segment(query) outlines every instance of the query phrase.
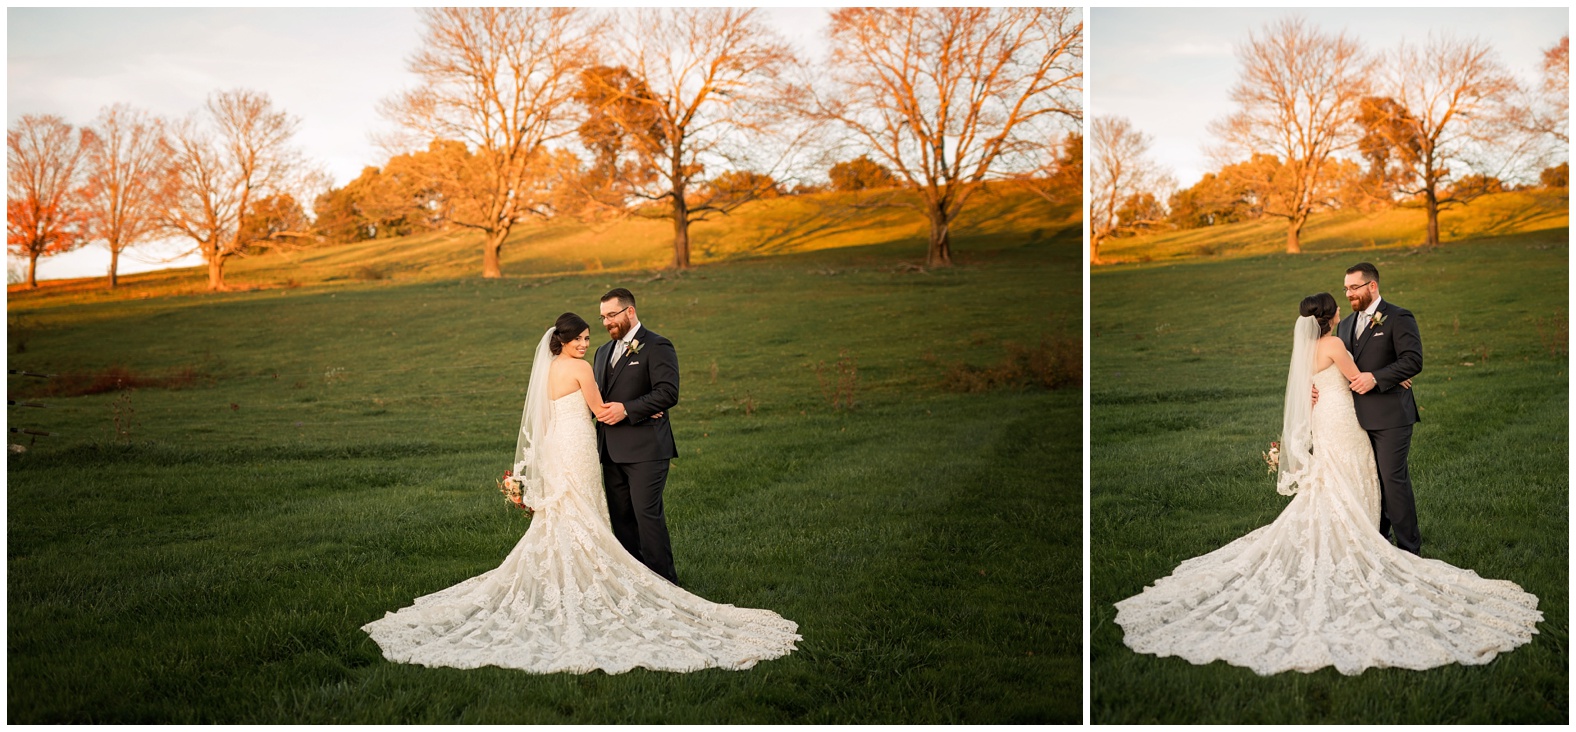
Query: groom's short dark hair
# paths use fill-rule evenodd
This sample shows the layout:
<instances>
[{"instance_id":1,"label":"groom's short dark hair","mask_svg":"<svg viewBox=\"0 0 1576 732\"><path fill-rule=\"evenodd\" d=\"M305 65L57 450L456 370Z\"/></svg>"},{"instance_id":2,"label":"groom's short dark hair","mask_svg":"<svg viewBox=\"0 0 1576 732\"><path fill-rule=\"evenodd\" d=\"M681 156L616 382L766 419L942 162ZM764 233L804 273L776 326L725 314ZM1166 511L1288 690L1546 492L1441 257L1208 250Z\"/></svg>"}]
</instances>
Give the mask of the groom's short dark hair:
<instances>
[{"instance_id":1,"label":"groom's short dark hair","mask_svg":"<svg viewBox=\"0 0 1576 732\"><path fill-rule=\"evenodd\" d=\"M1377 282L1379 279L1379 274L1377 269L1373 264L1365 262L1361 262L1350 267L1346 270L1346 274L1362 272L1366 282Z\"/></svg>"},{"instance_id":2,"label":"groom's short dark hair","mask_svg":"<svg viewBox=\"0 0 1576 732\"><path fill-rule=\"evenodd\" d=\"M606 302L616 298L623 307L634 307L636 303L634 295L627 289L623 288L615 288L604 295L600 298L600 302Z\"/></svg>"}]
</instances>

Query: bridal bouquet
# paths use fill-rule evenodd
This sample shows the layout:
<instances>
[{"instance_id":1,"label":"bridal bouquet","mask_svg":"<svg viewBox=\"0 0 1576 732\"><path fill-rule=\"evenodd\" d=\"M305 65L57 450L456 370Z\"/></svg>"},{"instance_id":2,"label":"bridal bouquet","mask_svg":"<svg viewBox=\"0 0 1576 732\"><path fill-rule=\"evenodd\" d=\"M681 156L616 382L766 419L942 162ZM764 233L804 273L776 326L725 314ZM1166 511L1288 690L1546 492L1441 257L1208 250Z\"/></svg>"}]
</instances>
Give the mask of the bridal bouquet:
<instances>
[{"instance_id":1,"label":"bridal bouquet","mask_svg":"<svg viewBox=\"0 0 1576 732\"><path fill-rule=\"evenodd\" d=\"M517 507L530 513L531 509L524 505L521 484L513 478L511 471L506 471L496 482L500 491L509 502Z\"/></svg>"},{"instance_id":2,"label":"bridal bouquet","mask_svg":"<svg viewBox=\"0 0 1576 732\"><path fill-rule=\"evenodd\" d=\"M1262 453L1263 458L1268 468L1268 473L1272 475L1277 473L1279 466L1279 443L1271 441L1269 450Z\"/></svg>"}]
</instances>

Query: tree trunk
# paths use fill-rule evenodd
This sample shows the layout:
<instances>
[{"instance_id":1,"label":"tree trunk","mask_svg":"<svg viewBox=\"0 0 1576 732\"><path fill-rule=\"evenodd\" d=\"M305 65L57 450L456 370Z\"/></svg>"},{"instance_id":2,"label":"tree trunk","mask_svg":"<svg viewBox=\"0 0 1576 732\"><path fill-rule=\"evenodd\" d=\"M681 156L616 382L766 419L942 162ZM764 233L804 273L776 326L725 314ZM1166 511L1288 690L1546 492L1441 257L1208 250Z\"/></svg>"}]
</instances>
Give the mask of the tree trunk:
<instances>
[{"instance_id":1,"label":"tree trunk","mask_svg":"<svg viewBox=\"0 0 1576 732\"><path fill-rule=\"evenodd\" d=\"M223 291L227 289L223 277L223 268L225 257L215 253L209 257L208 264L208 276L209 282L208 287L209 291Z\"/></svg>"},{"instance_id":2,"label":"tree trunk","mask_svg":"<svg viewBox=\"0 0 1576 732\"><path fill-rule=\"evenodd\" d=\"M484 246L483 278L502 278L501 263L501 250L504 240L508 234L508 229L502 229L488 233Z\"/></svg>"},{"instance_id":3,"label":"tree trunk","mask_svg":"<svg viewBox=\"0 0 1576 732\"><path fill-rule=\"evenodd\" d=\"M1425 194L1427 217L1427 231L1425 245L1431 247L1439 245L1438 202L1435 184L1431 184L1426 187Z\"/></svg>"},{"instance_id":4,"label":"tree trunk","mask_svg":"<svg viewBox=\"0 0 1576 732\"><path fill-rule=\"evenodd\" d=\"M1297 254L1301 253L1300 242L1300 231L1305 221L1295 217L1289 220L1287 232L1287 254Z\"/></svg>"},{"instance_id":5,"label":"tree trunk","mask_svg":"<svg viewBox=\"0 0 1576 732\"><path fill-rule=\"evenodd\" d=\"M28 274L28 289L37 289L36 270L38 257L38 253L31 253Z\"/></svg>"},{"instance_id":6,"label":"tree trunk","mask_svg":"<svg viewBox=\"0 0 1576 732\"><path fill-rule=\"evenodd\" d=\"M108 275L109 289L114 290L118 283L118 262L119 250L111 247L111 260Z\"/></svg>"},{"instance_id":7,"label":"tree trunk","mask_svg":"<svg viewBox=\"0 0 1576 732\"><path fill-rule=\"evenodd\" d=\"M674 257L671 265L673 269L680 270L689 269L691 264L689 234L688 230L689 224L687 204L681 191L674 194L673 217L674 239Z\"/></svg>"},{"instance_id":8,"label":"tree trunk","mask_svg":"<svg viewBox=\"0 0 1576 732\"><path fill-rule=\"evenodd\" d=\"M1101 242L1101 238L1091 234L1090 239L1090 264L1102 264L1098 253Z\"/></svg>"},{"instance_id":9,"label":"tree trunk","mask_svg":"<svg viewBox=\"0 0 1576 732\"><path fill-rule=\"evenodd\" d=\"M929 244L927 254L927 267L943 267L952 265L950 246L950 222L943 206L939 204L931 204L929 212L930 224Z\"/></svg>"}]
</instances>

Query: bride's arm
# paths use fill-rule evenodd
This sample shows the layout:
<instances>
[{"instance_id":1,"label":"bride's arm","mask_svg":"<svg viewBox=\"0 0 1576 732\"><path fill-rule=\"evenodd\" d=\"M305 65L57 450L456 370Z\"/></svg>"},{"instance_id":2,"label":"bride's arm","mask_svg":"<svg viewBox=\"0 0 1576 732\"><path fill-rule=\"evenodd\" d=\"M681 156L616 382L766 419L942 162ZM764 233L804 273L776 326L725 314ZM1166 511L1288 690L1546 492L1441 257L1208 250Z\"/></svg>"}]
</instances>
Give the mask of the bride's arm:
<instances>
[{"instance_id":1,"label":"bride's arm","mask_svg":"<svg viewBox=\"0 0 1576 732\"><path fill-rule=\"evenodd\" d=\"M593 412L600 414L607 406L600 395L600 390L595 380L593 368L590 363L582 360L577 360L578 365L575 369L574 375L580 387L584 399Z\"/></svg>"},{"instance_id":2,"label":"bride's arm","mask_svg":"<svg viewBox=\"0 0 1576 732\"><path fill-rule=\"evenodd\" d=\"M1330 358L1334 364L1346 378L1350 380L1361 373L1350 354L1338 337L1326 337L1320 341L1320 348L1324 355Z\"/></svg>"}]
</instances>

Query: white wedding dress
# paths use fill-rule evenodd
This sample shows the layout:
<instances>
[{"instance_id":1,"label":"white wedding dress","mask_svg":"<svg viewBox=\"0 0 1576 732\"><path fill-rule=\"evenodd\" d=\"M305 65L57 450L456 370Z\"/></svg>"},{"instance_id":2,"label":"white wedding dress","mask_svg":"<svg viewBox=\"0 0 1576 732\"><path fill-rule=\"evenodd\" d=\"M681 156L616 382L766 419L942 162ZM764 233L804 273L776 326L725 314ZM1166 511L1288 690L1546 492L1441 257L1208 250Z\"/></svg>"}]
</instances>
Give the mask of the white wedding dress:
<instances>
[{"instance_id":1,"label":"white wedding dress","mask_svg":"<svg viewBox=\"0 0 1576 732\"><path fill-rule=\"evenodd\" d=\"M1441 561L1419 557L1392 546L1379 532L1380 488L1369 438L1357 422L1347 381L1333 364L1312 377L1321 397L1311 411L1312 457L1299 491L1276 520L1211 553L1182 562L1172 574L1135 596L1118 602L1116 621L1124 630L1124 643L1139 653L1180 657L1196 665L1221 660L1267 675L1290 670L1309 672L1329 666L1350 676L1371 668L1393 667L1419 670L1452 663L1480 664L1530 641L1542 616L1535 597L1509 581L1486 579Z\"/></svg>"},{"instance_id":2,"label":"white wedding dress","mask_svg":"<svg viewBox=\"0 0 1576 732\"><path fill-rule=\"evenodd\" d=\"M745 669L796 650L797 624L770 611L710 602L666 581L628 554L611 532L592 415L579 391L550 402L548 428L534 454L541 459L542 494L527 532L498 568L416 600L414 604L363 626L390 661L470 669L490 665L538 673L603 671L615 675L637 667L682 673L706 668Z\"/></svg>"}]
</instances>

